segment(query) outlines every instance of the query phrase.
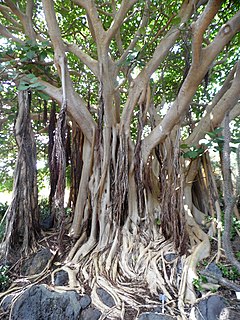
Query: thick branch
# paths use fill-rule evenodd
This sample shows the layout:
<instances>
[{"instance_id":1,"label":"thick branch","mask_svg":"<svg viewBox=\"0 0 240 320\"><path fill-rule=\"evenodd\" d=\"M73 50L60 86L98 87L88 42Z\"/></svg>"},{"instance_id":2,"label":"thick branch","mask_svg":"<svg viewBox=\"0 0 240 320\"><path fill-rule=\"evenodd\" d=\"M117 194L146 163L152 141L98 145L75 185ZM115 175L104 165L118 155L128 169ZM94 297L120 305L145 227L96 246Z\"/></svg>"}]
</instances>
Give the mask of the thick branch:
<instances>
[{"instance_id":1,"label":"thick branch","mask_svg":"<svg viewBox=\"0 0 240 320\"><path fill-rule=\"evenodd\" d=\"M200 139L204 138L205 134L220 125L224 118L225 114L238 104L238 101L240 97L240 76L239 72L237 72L231 86L225 93L212 110L208 111L206 115L202 118L189 137L183 142L189 145L197 145ZM238 112L235 109L234 113Z\"/></svg>"},{"instance_id":2,"label":"thick branch","mask_svg":"<svg viewBox=\"0 0 240 320\"><path fill-rule=\"evenodd\" d=\"M105 29L104 31L100 18L99 20L97 9L95 4L94 1L90 0L89 1L83 0L74 0L75 4L76 3L85 9L87 13L88 22L89 24L89 28L94 40L97 43L98 47L101 47L104 41L105 36L106 34Z\"/></svg>"},{"instance_id":3,"label":"thick branch","mask_svg":"<svg viewBox=\"0 0 240 320\"><path fill-rule=\"evenodd\" d=\"M5 0L5 2L12 12L13 13L19 18L22 23L23 23L25 17L23 12L21 12L21 10L17 7L13 1L9 0Z\"/></svg>"},{"instance_id":4,"label":"thick branch","mask_svg":"<svg viewBox=\"0 0 240 320\"><path fill-rule=\"evenodd\" d=\"M206 8L200 16L197 21L192 24L193 36L192 48L193 54L193 64L199 65L201 58L203 35L207 28L218 11L221 5L222 0L209 0L207 4Z\"/></svg>"},{"instance_id":5,"label":"thick branch","mask_svg":"<svg viewBox=\"0 0 240 320\"><path fill-rule=\"evenodd\" d=\"M114 37L121 26L125 18L127 13L131 8L134 4L138 2L138 0L123 0L121 4L121 6L119 10L116 14L111 26L110 27L107 31L107 32L106 36L107 40L108 45L113 37Z\"/></svg>"},{"instance_id":6,"label":"thick branch","mask_svg":"<svg viewBox=\"0 0 240 320\"><path fill-rule=\"evenodd\" d=\"M68 51L76 55L98 78L99 73L98 66L98 62L80 49L76 44L66 44L66 51Z\"/></svg>"},{"instance_id":7,"label":"thick branch","mask_svg":"<svg viewBox=\"0 0 240 320\"><path fill-rule=\"evenodd\" d=\"M214 60L218 53L220 53L223 47L228 44L235 34L240 31L240 11L238 11L228 22L221 27L218 33L212 42L207 47L203 49L203 62L204 60L205 59L209 59Z\"/></svg>"},{"instance_id":8,"label":"thick branch","mask_svg":"<svg viewBox=\"0 0 240 320\"><path fill-rule=\"evenodd\" d=\"M54 52L55 62L60 77L62 81L62 99L64 96L67 101L68 110L72 115L75 120L80 126L83 132L86 136L89 141L93 140L92 139L95 124L85 104L81 98L77 94L74 90L73 86L67 66L65 54L65 46L62 39L60 29L57 22L55 13L54 8L54 4L52 0L43 0L43 6L46 19L48 27L50 37L54 48Z\"/></svg>"},{"instance_id":9,"label":"thick branch","mask_svg":"<svg viewBox=\"0 0 240 320\"><path fill-rule=\"evenodd\" d=\"M33 0L27 0L26 9L26 14L28 17L32 17L33 14L34 4Z\"/></svg>"},{"instance_id":10,"label":"thick branch","mask_svg":"<svg viewBox=\"0 0 240 320\"><path fill-rule=\"evenodd\" d=\"M218 34L210 45L205 49L203 49L203 55L202 62L200 66L193 65L190 69L188 74L180 90L177 98L174 102L172 106L162 121L144 140L142 145L144 149L144 157L146 162L148 156L153 148L159 143L165 140L165 139L170 133L173 127L177 124L182 122L191 102L194 95L198 87L208 70L211 64L224 47L232 38L236 34L240 28L240 12L238 12L226 25L222 26ZM231 104L232 106L236 104L236 102Z\"/></svg>"},{"instance_id":11,"label":"thick branch","mask_svg":"<svg viewBox=\"0 0 240 320\"><path fill-rule=\"evenodd\" d=\"M155 50L152 59L148 62L146 66L132 83L132 88L127 102L123 111L122 118L121 122L123 127L128 128L130 125L133 110L136 104L136 99L142 94L145 87L151 76L168 54L171 47L172 47L179 36L180 32L179 26L173 26L167 33L165 37L161 41ZM193 8L192 2L185 1L180 11L179 16L181 19L180 25L184 23L188 20L191 15Z\"/></svg>"},{"instance_id":12,"label":"thick branch","mask_svg":"<svg viewBox=\"0 0 240 320\"><path fill-rule=\"evenodd\" d=\"M79 96L77 93L73 92L69 94L68 95L68 101L67 110L71 115L72 117L77 123L81 129L86 138L90 141L92 140L92 128L96 127L95 126L95 123L90 113L87 109L84 102ZM58 102L60 104L61 104L63 99L62 94L62 89L54 86L38 78L38 82L45 88L42 91ZM29 81L29 78L24 78L24 81Z\"/></svg>"}]
</instances>

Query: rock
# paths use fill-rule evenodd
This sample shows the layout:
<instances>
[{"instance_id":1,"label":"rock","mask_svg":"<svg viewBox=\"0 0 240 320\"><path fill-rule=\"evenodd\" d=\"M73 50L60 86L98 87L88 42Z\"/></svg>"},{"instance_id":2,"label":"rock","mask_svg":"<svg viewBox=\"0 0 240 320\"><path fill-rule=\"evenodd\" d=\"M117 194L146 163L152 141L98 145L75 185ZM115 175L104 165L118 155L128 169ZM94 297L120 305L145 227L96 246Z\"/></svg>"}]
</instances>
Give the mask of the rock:
<instances>
[{"instance_id":1,"label":"rock","mask_svg":"<svg viewBox=\"0 0 240 320\"><path fill-rule=\"evenodd\" d=\"M79 320L98 320L101 316L101 312L98 310L94 308L89 308L84 310L83 310L80 316Z\"/></svg>"},{"instance_id":2,"label":"rock","mask_svg":"<svg viewBox=\"0 0 240 320\"><path fill-rule=\"evenodd\" d=\"M43 231L46 231L54 227L53 226L54 221L53 216L49 214L50 215L45 216L40 218L40 226Z\"/></svg>"},{"instance_id":3,"label":"rock","mask_svg":"<svg viewBox=\"0 0 240 320\"><path fill-rule=\"evenodd\" d=\"M189 320L218 320L221 312L223 308L227 307L227 303L223 297L216 295L212 295L214 296L211 296L206 299L201 300L197 305L193 307L191 311Z\"/></svg>"},{"instance_id":4,"label":"rock","mask_svg":"<svg viewBox=\"0 0 240 320\"><path fill-rule=\"evenodd\" d=\"M239 320L240 318L240 311L236 311L230 308L223 308L220 314L219 319L220 320Z\"/></svg>"},{"instance_id":5,"label":"rock","mask_svg":"<svg viewBox=\"0 0 240 320\"><path fill-rule=\"evenodd\" d=\"M173 253L168 253L164 255L164 259L168 262L172 262L173 261L177 258L177 254Z\"/></svg>"},{"instance_id":6,"label":"rock","mask_svg":"<svg viewBox=\"0 0 240 320\"><path fill-rule=\"evenodd\" d=\"M45 285L34 285L26 290L24 293L19 296L12 307L12 310L10 320L18 320L22 319L33 320L40 320L44 319L53 320L75 320L79 319L81 308L79 301L80 301L80 296L74 291L69 291L58 293L60 292L52 291Z\"/></svg>"},{"instance_id":7,"label":"rock","mask_svg":"<svg viewBox=\"0 0 240 320\"><path fill-rule=\"evenodd\" d=\"M221 271L215 263L211 263L205 270L201 272L201 274L205 275L205 272L211 273L214 275L212 276L218 277L222 277L222 273ZM206 275L206 277L209 283L217 284L218 282L217 280L213 278L209 275Z\"/></svg>"},{"instance_id":8,"label":"rock","mask_svg":"<svg viewBox=\"0 0 240 320\"><path fill-rule=\"evenodd\" d=\"M49 260L51 259L52 255L51 251L47 248L43 248L35 254L27 260L23 266L22 271L23 275L31 275L38 274L42 272L46 266Z\"/></svg>"},{"instance_id":9,"label":"rock","mask_svg":"<svg viewBox=\"0 0 240 320\"><path fill-rule=\"evenodd\" d=\"M96 290L99 297L104 304L111 308L111 307L115 306L115 304L114 300L110 294L105 290L102 288L97 288L97 290Z\"/></svg>"},{"instance_id":10,"label":"rock","mask_svg":"<svg viewBox=\"0 0 240 320\"><path fill-rule=\"evenodd\" d=\"M7 295L3 298L1 302L0 307L4 312L7 312L11 305L13 298L17 295L15 294L10 294L8 295Z\"/></svg>"},{"instance_id":11,"label":"rock","mask_svg":"<svg viewBox=\"0 0 240 320\"><path fill-rule=\"evenodd\" d=\"M69 280L68 273L66 271L62 270L58 272L57 271L55 275L54 276L54 285L57 286L64 286L68 284Z\"/></svg>"},{"instance_id":12,"label":"rock","mask_svg":"<svg viewBox=\"0 0 240 320\"><path fill-rule=\"evenodd\" d=\"M152 312L146 312L144 313L143 313L139 316L138 320L174 320L175 318L171 316L163 314Z\"/></svg>"},{"instance_id":13,"label":"rock","mask_svg":"<svg viewBox=\"0 0 240 320\"><path fill-rule=\"evenodd\" d=\"M80 303L82 309L86 309L91 303L91 299L90 296L86 295L85 294L82 298L81 296Z\"/></svg>"}]
</instances>

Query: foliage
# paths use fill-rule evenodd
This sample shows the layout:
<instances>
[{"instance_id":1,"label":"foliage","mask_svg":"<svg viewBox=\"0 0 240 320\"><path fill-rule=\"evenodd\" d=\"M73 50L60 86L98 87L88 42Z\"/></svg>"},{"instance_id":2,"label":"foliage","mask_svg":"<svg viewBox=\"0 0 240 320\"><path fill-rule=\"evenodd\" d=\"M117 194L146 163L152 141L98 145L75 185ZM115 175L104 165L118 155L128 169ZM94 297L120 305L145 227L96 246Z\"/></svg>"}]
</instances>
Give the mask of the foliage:
<instances>
[{"instance_id":1,"label":"foliage","mask_svg":"<svg viewBox=\"0 0 240 320\"><path fill-rule=\"evenodd\" d=\"M8 266L2 265L0 265L0 292L2 292L6 290L10 284L10 278L8 274L9 269Z\"/></svg>"},{"instance_id":2,"label":"foliage","mask_svg":"<svg viewBox=\"0 0 240 320\"><path fill-rule=\"evenodd\" d=\"M231 231L231 240L234 240L235 237L240 234L240 221L235 217L233 217L233 219Z\"/></svg>"},{"instance_id":3,"label":"foliage","mask_svg":"<svg viewBox=\"0 0 240 320\"><path fill-rule=\"evenodd\" d=\"M39 212L41 217L44 218L45 218L50 215L50 211L49 200L48 198L41 198L39 201Z\"/></svg>"},{"instance_id":4,"label":"foliage","mask_svg":"<svg viewBox=\"0 0 240 320\"><path fill-rule=\"evenodd\" d=\"M0 202L0 219L2 219L5 213L8 208L8 203L6 202L4 203Z\"/></svg>"},{"instance_id":5,"label":"foliage","mask_svg":"<svg viewBox=\"0 0 240 320\"><path fill-rule=\"evenodd\" d=\"M195 280L194 278L192 282L196 290L200 292L203 291L203 284L209 283L208 282L207 277L206 277L203 275L199 275L199 277L197 280L195 277Z\"/></svg>"},{"instance_id":6,"label":"foliage","mask_svg":"<svg viewBox=\"0 0 240 320\"><path fill-rule=\"evenodd\" d=\"M222 263L219 263L217 264L219 268L222 271L223 277L229 278L227 279L234 281L239 279L240 275L240 274L235 266L231 266L230 264L230 266Z\"/></svg>"}]
</instances>

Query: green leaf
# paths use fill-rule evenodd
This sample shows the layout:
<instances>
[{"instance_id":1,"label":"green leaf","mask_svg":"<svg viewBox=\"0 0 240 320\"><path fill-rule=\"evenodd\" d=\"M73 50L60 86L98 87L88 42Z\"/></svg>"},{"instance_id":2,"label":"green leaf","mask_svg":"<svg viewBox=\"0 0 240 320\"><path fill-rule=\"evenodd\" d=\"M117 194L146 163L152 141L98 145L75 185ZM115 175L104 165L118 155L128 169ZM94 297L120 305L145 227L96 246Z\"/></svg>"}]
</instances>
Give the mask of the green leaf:
<instances>
[{"instance_id":1,"label":"green leaf","mask_svg":"<svg viewBox=\"0 0 240 320\"><path fill-rule=\"evenodd\" d=\"M45 51L44 51L40 53L40 60L43 61L47 56L47 52Z\"/></svg>"},{"instance_id":2,"label":"green leaf","mask_svg":"<svg viewBox=\"0 0 240 320\"><path fill-rule=\"evenodd\" d=\"M143 27L139 28L139 30L140 34L144 35L146 32L146 31L145 27Z\"/></svg>"},{"instance_id":3,"label":"green leaf","mask_svg":"<svg viewBox=\"0 0 240 320\"><path fill-rule=\"evenodd\" d=\"M34 74L28 74L26 77L30 79L37 78Z\"/></svg>"},{"instance_id":4,"label":"green leaf","mask_svg":"<svg viewBox=\"0 0 240 320\"><path fill-rule=\"evenodd\" d=\"M50 98L48 95L42 92L39 92L38 95L44 100L49 100Z\"/></svg>"},{"instance_id":5,"label":"green leaf","mask_svg":"<svg viewBox=\"0 0 240 320\"><path fill-rule=\"evenodd\" d=\"M30 83L29 87L32 88L39 90L42 90L46 88L46 86L43 86L41 83L37 82L36 82L31 84Z\"/></svg>"},{"instance_id":6,"label":"green leaf","mask_svg":"<svg viewBox=\"0 0 240 320\"><path fill-rule=\"evenodd\" d=\"M216 136L217 135L213 132L207 132L206 134L211 138L215 138Z\"/></svg>"},{"instance_id":7,"label":"green leaf","mask_svg":"<svg viewBox=\"0 0 240 320\"><path fill-rule=\"evenodd\" d=\"M27 53L26 51L26 55L29 59L33 59L35 57L36 53L33 51L28 51Z\"/></svg>"},{"instance_id":8,"label":"green leaf","mask_svg":"<svg viewBox=\"0 0 240 320\"><path fill-rule=\"evenodd\" d=\"M177 16L173 18L172 23L173 25L177 25L180 24L181 20L181 18Z\"/></svg>"},{"instance_id":9,"label":"green leaf","mask_svg":"<svg viewBox=\"0 0 240 320\"><path fill-rule=\"evenodd\" d=\"M188 158L193 159L197 158L199 154L197 150L192 150L194 151L189 151L184 154L183 155L184 158Z\"/></svg>"},{"instance_id":10,"label":"green leaf","mask_svg":"<svg viewBox=\"0 0 240 320\"><path fill-rule=\"evenodd\" d=\"M20 83L18 87L18 90L21 91L27 90L29 88L29 84L23 81L20 81Z\"/></svg>"},{"instance_id":11,"label":"green leaf","mask_svg":"<svg viewBox=\"0 0 240 320\"><path fill-rule=\"evenodd\" d=\"M190 147L186 144L181 144L180 147L182 149L186 149Z\"/></svg>"}]
</instances>

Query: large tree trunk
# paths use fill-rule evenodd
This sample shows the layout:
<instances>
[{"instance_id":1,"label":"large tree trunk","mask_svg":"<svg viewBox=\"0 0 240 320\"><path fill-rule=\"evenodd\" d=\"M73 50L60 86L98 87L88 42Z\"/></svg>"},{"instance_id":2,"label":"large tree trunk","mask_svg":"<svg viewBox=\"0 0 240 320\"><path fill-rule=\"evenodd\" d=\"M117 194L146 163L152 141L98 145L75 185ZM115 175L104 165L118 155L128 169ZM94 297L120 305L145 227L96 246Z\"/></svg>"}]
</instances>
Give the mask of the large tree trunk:
<instances>
[{"instance_id":1,"label":"large tree trunk","mask_svg":"<svg viewBox=\"0 0 240 320\"><path fill-rule=\"evenodd\" d=\"M13 251L20 251L25 254L31 249L35 247L36 238L39 232L39 220L38 201L37 180L36 157L36 147L30 117L31 93L30 91L20 91L18 94L18 113L15 125L15 135L18 148L18 156L14 176L14 184L12 201L7 211L7 221L5 234L3 242L6 247L6 256Z\"/></svg>"}]
</instances>

